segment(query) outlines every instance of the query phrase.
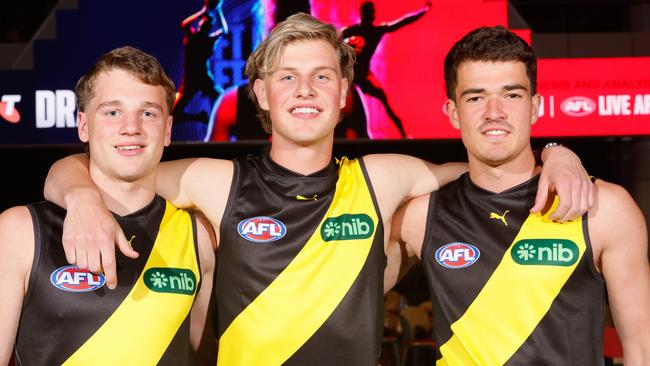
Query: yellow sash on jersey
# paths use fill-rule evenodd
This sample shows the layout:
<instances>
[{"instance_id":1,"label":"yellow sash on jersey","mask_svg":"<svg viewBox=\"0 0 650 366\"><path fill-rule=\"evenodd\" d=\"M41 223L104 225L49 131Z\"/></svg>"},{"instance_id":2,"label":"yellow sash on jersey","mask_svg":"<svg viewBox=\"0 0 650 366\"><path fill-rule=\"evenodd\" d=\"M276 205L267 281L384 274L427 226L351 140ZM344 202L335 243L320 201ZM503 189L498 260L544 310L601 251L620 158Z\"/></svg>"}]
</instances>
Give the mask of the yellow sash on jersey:
<instances>
[{"instance_id":1,"label":"yellow sash on jersey","mask_svg":"<svg viewBox=\"0 0 650 366\"><path fill-rule=\"evenodd\" d=\"M451 325L452 337L440 347L442 358L437 361L437 365L467 366L476 365L502 365L519 349L548 311L556 297L577 266L586 249L581 218L569 223L559 224L548 220L548 213L542 217L539 213L529 216L493 274L463 316ZM579 255L575 263L569 266L535 265L522 265L515 262L511 254L512 247L521 240L533 239L568 239L577 245ZM553 204L551 211L558 205L557 196Z\"/></svg>"},{"instance_id":2,"label":"yellow sash on jersey","mask_svg":"<svg viewBox=\"0 0 650 366\"><path fill-rule=\"evenodd\" d=\"M154 246L141 275L130 292L121 304L102 326L63 364L66 365L153 365L157 364L189 312L195 295L188 295L154 292L148 289L143 280L143 276L147 269L154 267L169 267L189 269L194 273L197 285L200 278L194 246L193 229L190 216L187 212L177 209L167 202L166 208Z\"/></svg>"},{"instance_id":3,"label":"yellow sash on jersey","mask_svg":"<svg viewBox=\"0 0 650 366\"><path fill-rule=\"evenodd\" d=\"M280 365L299 349L329 317L352 285L363 267L372 245L378 221L371 195L358 160L350 161L344 158L340 162L339 177L331 206L311 237L292 261L257 298L235 318L220 338L218 360L219 365ZM321 228L328 218L361 213L368 215L374 224L370 237L364 239L324 241L321 236Z\"/></svg>"}]
</instances>

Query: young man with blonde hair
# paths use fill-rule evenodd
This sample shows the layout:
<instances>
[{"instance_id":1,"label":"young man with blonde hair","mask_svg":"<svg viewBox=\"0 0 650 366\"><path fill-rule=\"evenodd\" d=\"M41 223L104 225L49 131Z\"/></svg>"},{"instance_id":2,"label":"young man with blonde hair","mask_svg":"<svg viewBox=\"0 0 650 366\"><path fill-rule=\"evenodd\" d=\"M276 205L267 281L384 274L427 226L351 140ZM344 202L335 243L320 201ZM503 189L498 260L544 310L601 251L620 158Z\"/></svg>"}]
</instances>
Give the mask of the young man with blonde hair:
<instances>
[{"instance_id":1,"label":"young man with blonde hair","mask_svg":"<svg viewBox=\"0 0 650 366\"><path fill-rule=\"evenodd\" d=\"M463 164L436 165L405 155L370 155L354 160L332 160L334 129L340 118L353 73L354 55L335 28L305 14L296 14L278 25L250 57L246 69L263 119L272 132L271 148L260 156L250 156L232 161L198 158L161 163L157 191L180 207L196 207L206 215L219 235L218 261L215 290L220 363L226 365L376 365L381 350L383 277L386 265L384 228L399 205L407 199L426 193L455 178L466 168ZM45 194L69 207L66 250L72 261L100 270L100 260L113 256L115 237L121 250L132 253L118 229L103 209L85 172L85 161L77 156L56 164L50 172ZM552 149L555 172L547 171L563 195L584 183L585 174L576 158L562 149ZM576 195L566 194L566 203L558 213L561 218L588 205L589 187L585 190ZM565 180L566 166L575 167L569 175L577 178ZM98 230L83 230L90 221ZM398 265L389 261L388 268Z\"/></svg>"}]
</instances>

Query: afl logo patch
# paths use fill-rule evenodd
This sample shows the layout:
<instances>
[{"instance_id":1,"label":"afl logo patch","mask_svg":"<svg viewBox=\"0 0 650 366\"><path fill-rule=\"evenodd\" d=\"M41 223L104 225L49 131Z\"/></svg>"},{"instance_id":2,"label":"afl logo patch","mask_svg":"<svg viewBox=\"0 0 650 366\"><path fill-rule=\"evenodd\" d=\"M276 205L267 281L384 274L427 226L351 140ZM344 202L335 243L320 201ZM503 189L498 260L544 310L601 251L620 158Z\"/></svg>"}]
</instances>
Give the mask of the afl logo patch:
<instances>
[{"instance_id":1,"label":"afl logo patch","mask_svg":"<svg viewBox=\"0 0 650 366\"><path fill-rule=\"evenodd\" d=\"M261 216L242 220L237 227L239 235L245 239L252 242L272 242L281 239L287 232L286 226L280 221L271 217Z\"/></svg>"},{"instance_id":2,"label":"afl logo patch","mask_svg":"<svg viewBox=\"0 0 650 366\"><path fill-rule=\"evenodd\" d=\"M470 244L459 242L453 242L440 247L435 253L435 258L438 263L444 267L454 269L464 268L472 265L479 259L480 255L478 248Z\"/></svg>"},{"instance_id":3,"label":"afl logo patch","mask_svg":"<svg viewBox=\"0 0 650 366\"><path fill-rule=\"evenodd\" d=\"M59 289L70 292L89 292L101 288L105 283L105 278L103 274L95 274L85 269L80 269L75 266L64 266L53 271L50 277L51 284Z\"/></svg>"}]
</instances>

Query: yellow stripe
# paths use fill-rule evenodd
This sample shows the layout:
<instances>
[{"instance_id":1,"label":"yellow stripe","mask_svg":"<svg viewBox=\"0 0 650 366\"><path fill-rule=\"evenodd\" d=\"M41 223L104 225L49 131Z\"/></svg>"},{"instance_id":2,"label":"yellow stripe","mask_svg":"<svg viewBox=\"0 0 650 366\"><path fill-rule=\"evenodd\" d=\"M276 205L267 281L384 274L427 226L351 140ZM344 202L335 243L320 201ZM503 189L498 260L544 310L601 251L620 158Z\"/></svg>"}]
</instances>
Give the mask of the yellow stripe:
<instances>
[{"instance_id":1,"label":"yellow stripe","mask_svg":"<svg viewBox=\"0 0 650 366\"><path fill-rule=\"evenodd\" d=\"M517 351L533 331L550 308L553 302L583 256L586 246L583 233L581 219L569 223L557 224L548 219L547 214L543 217L538 214L529 216L495 271L477 297L461 318L451 325L452 337L440 347L442 358L437 361L437 365L502 365ZM578 246L579 256L576 262L571 266L523 265L515 263L510 254L513 245L523 239L548 239L546 238L567 239L572 241ZM556 197L553 209L558 203Z\"/></svg>"},{"instance_id":2,"label":"yellow stripe","mask_svg":"<svg viewBox=\"0 0 650 366\"><path fill-rule=\"evenodd\" d=\"M378 221L371 196L358 161L348 161L344 159L341 164L336 190L331 206L312 236L293 260L277 277L229 326L220 339L218 361L219 365L280 365L299 349L318 329L328 318L346 294L363 267L372 245L374 234L368 239L323 242L319 229L327 218L350 213L364 213L370 216L376 229Z\"/></svg>"},{"instance_id":3,"label":"yellow stripe","mask_svg":"<svg viewBox=\"0 0 650 366\"><path fill-rule=\"evenodd\" d=\"M173 267L190 269L195 275L198 283L199 277L190 216L187 212L178 210L168 203L154 247L138 280L126 298L109 318L63 365L155 365L161 358L180 326L186 318L192 304L194 296L153 292L146 287L142 276L149 267Z\"/></svg>"}]
</instances>

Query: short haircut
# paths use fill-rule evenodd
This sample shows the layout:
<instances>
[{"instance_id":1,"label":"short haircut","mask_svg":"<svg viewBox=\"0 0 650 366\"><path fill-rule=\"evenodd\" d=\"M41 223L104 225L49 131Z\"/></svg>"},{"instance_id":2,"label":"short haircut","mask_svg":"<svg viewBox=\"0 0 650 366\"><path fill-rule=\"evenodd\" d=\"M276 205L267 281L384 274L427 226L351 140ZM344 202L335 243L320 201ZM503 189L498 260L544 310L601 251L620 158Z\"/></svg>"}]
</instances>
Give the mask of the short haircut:
<instances>
[{"instance_id":1,"label":"short haircut","mask_svg":"<svg viewBox=\"0 0 650 366\"><path fill-rule=\"evenodd\" d=\"M531 47L522 39L514 33L502 26L482 27L470 32L457 42L453 46L447 54L444 61L444 76L446 87L446 94L449 99L455 100L455 91L458 79L458 68L464 61L485 61L489 62L510 61L521 62L525 65L531 88L531 94L536 95L537 60Z\"/></svg>"},{"instance_id":2,"label":"short haircut","mask_svg":"<svg viewBox=\"0 0 650 366\"><path fill-rule=\"evenodd\" d=\"M76 87L77 107L79 111L84 111L88 103L94 96L94 91L95 81L100 73L116 69L127 71L145 84L156 86L162 86L165 92L166 102L168 109L168 113L170 113L174 102L176 89L173 82L167 75L158 61L155 57L131 46L126 46L114 49L102 55L92 68L78 80Z\"/></svg>"},{"instance_id":3,"label":"short haircut","mask_svg":"<svg viewBox=\"0 0 650 366\"><path fill-rule=\"evenodd\" d=\"M245 72L249 80L249 95L256 104L258 115L266 132L271 133L271 121L269 112L261 108L253 89L255 79L263 79L273 73L286 46L295 42L317 40L323 40L332 45L336 52L339 61L342 77L347 79L349 87L352 83L354 75L355 54L353 49L342 40L341 34L333 25L325 23L305 13L298 13L289 17L284 21L278 24L250 56L247 61Z\"/></svg>"}]
</instances>

